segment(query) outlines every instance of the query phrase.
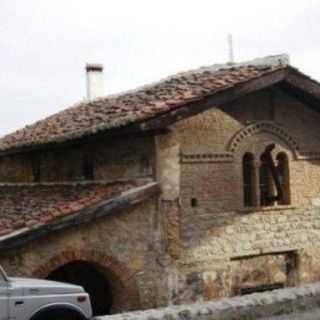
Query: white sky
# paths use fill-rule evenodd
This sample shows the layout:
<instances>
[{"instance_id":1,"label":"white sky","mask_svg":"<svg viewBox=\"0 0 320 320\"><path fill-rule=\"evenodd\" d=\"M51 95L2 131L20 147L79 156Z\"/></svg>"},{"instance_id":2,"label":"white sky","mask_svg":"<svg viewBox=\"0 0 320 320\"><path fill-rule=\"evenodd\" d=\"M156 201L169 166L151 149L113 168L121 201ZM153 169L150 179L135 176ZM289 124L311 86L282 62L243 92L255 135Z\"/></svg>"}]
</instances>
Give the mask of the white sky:
<instances>
[{"instance_id":1,"label":"white sky","mask_svg":"<svg viewBox=\"0 0 320 320\"><path fill-rule=\"evenodd\" d=\"M216 63L227 62L227 45L226 36L229 32L233 33L236 60L241 61L272 54L289 53L292 64L313 77L320 81L320 0L270 0L266 1L250 0L196 0L18 0L0 0L0 120L0 136L63 109L85 97L85 82L84 67L86 62L102 63L105 68L105 88L106 94L118 92L157 80L173 73Z\"/></svg>"}]
</instances>

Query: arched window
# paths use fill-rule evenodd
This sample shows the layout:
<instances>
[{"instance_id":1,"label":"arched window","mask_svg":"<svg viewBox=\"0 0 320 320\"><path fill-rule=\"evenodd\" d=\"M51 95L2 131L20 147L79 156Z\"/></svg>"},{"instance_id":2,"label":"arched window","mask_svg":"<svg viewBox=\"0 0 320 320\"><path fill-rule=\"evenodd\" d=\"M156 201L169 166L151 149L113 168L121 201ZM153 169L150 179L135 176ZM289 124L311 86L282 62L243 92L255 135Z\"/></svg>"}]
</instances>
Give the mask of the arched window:
<instances>
[{"instance_id":1,"label":"arched window","mask_svg":"<svg viewBox=\"0 0 320 320\"><path fill-rule=\"evenodd\" d=\"M261 161L259 169L259 178L260 200L260 205L263 206L270 206L274 205L274 187L271 173L269 165L266 161L266 160L262 155L260 159Z\"/></svg>"},{"instance_id":2,"label":"arched window","mask_svg":"<svg viewBox=\"0 0 320 320\"><path fill-rule=\"evenodd\" d=\"M278 204L286 205L290 204L290 189L289 168L289 163L287 155L283 152L282 152L278 154L276 158L277 162L277 171L281 187L282 193L282 197L283 198L279 199Z\"/></svg>"},{"instance_id":3,"label":"arched window","mask_svg":"<svg viewBox=\"0 0 320 320\"><path fill-rule=\"evenodd\" d=\"M249 207L253 206L255 205L254 201L255 195L254 197L255 192L254 179L254 158L253 154L249 153L245 153L242 160L243 178L243 188L244 196L243 194L244 202L244 206Z\"/></svg>"}]
</instances>

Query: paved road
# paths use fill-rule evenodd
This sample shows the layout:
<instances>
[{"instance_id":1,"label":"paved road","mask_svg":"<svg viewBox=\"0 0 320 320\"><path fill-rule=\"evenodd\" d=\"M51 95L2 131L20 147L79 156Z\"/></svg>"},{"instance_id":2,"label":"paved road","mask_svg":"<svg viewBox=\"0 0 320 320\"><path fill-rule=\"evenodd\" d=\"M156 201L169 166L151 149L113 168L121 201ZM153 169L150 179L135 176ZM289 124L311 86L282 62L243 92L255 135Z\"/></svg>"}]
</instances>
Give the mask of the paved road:
<instances>
[{"instance_id":1,"label":"paved road","mask_svg":"<svg viewBox=\"0 0 320 320\"><path fill-rule=\"evenodd\" d=\"M267 318L261 319L264 320L320 320L320 309L317 309L317 310L310 312L303 313L295 315L286 316L282 316Z\"/></svg>"}]
</instances>

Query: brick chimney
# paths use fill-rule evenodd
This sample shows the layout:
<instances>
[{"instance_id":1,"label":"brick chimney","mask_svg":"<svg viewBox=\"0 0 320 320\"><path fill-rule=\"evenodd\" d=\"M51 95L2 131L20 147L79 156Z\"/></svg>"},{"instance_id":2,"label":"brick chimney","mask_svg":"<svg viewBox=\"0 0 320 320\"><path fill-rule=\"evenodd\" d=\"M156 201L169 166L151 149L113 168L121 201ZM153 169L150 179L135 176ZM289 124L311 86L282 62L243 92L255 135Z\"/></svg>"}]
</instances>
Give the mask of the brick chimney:
<instances>
[{"instance_id":1,"label":"brick chimney","mask_svg":"<svg viewBox=\"0 0 320 320\"><path fill-rule=\"evenodd\" d=\"M103 74L103 66L100 64L87 64L86 67L86 72L87 92L87 96L88 100L92 100L96 98L100 97L104 95Z\"/></svg>"}]
</instances>

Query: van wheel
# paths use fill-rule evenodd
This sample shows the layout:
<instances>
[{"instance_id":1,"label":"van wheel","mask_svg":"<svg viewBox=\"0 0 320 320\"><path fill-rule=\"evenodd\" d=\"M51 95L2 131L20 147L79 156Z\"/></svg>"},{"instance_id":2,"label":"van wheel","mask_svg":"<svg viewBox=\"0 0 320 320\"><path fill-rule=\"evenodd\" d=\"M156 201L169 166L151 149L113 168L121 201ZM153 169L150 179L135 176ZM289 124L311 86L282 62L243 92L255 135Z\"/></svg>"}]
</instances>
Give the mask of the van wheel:
<instances>
[{"instance_id":1,"label":"van wheel","mask_svg":"<svg viewBox=\"0 0 320 320\"><path fill-rule=\"evenodd\" d=\"M52 310L47 310L43 311L39 314L37 314L29 320L87 320L84 316L73 310L67 309L50 309Z\"/></svg>"}]
</instances>

